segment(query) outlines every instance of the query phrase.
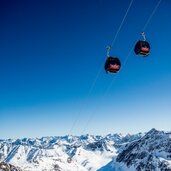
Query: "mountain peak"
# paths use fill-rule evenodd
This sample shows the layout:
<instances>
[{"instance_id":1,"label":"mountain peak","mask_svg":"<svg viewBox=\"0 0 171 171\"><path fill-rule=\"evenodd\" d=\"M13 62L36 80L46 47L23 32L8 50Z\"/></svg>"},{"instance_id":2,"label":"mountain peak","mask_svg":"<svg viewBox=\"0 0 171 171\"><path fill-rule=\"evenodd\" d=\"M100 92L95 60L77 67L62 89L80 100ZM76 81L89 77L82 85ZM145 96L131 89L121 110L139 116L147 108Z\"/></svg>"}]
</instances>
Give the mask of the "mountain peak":
<instances>
[{"instance_id":1,"label":"mountain peak","mask_svg":"<svg viewBox=\"0 0 171 171\"><path fill-rule=\"evenodd\" d=\"M151 130L146 133L149 134L155 134L162 133L164 131L160 131L154 128L151 129Z\"/></svg>"},{"instance_id":2,"label":"mountain peak","mask_svg":"<svg viewBox=\"0 0 171 171\"><path fill-rule=\"evenodd\" d=\"M168 134L162 131L159 131L153 128L143 136L143 137L136 141L129 143L123 151L117 156L116 161L116 162L121 163L125 163L125 165L129 168L133 166L137 170L161 170L166 168L170 168L169 163L171 159L171 139Z\"/></svg>"}]
</instances>

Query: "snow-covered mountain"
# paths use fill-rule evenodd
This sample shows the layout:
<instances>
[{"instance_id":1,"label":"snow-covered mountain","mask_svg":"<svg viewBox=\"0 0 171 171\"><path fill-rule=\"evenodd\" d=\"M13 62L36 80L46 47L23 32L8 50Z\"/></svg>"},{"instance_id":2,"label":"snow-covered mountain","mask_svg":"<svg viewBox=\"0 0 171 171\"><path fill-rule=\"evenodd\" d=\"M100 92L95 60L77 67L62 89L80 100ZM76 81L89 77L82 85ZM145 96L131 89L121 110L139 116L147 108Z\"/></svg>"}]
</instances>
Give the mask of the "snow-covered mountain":
<instances>
[{"instance_id":1,"label":"snow-covered mountain","mask_svg":"<svg viewBox=\"0 0 171 171\"><path fill-rule=\"evenodd\" d=\"M104 171L111 170L115 171L116 170L123 171L127 170L128 171L136 171L134 170L141 171L171 171L171 133L166 133L162 131L158 131L154 129L152 129L141 138L140 139L127 144L122 151L118 155L118 156L113 159L113 161L108 164L100 169L98 170L100 171Z\"/></svg>"},{"instance_id":2,"label":"snow-covered mountain","mask_svg":"<svg viewBox=\"0 0 171 171\"><path fill-rule=\"evenodd\" d=\"M48 171L53 170L72 171L77 171L97 170L111 161L113 157L117 155L118 149L122 149L122 145L123 146L130 141L133 141L140 138L142 134L132 135L124 135L118 134L110 135L104 136L94 136L90 135L80 136L51 137L44 137L40 139L34 139L28 138L12 140L14 139L0 140L0 161L11 164L20 168L25 171L41 171L46 170Z\"/></svg>"},{"instance_id":3,"label":"snow-covered mountain","mask_svg":"<svg viewBox=\"0 0 171 171\"><path fill-rule=\"evenodd\" d=\"M51 137L44 137L40 139L35 138L35 139L28 138L20 139L16 139L0 140L0 165L9 165L13 166L13 171L32 171L103 171L134 170L155 170L169 170L171 165L171 134L153 129L145 134L126 135L118 134L112 134L105 136L95 136L91 135L77 136ZM0 166L0 171L6 171L5 169L3 170ZM12 171L10 168L9 171Z\"/></svg>"}]
</instances>

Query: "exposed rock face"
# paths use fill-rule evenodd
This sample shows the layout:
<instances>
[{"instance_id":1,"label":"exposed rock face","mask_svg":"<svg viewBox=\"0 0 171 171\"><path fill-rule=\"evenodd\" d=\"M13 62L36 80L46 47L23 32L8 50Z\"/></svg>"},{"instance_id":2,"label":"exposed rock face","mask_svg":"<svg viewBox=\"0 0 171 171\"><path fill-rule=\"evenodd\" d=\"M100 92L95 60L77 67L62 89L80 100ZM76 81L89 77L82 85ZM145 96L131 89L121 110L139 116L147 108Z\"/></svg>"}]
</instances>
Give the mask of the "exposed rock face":
<instances>
[{"instance_id":1,"label":"exposed rock face","mask_svg":"<svg viewBox=\"0 0 171 171\"><path fill-rule=\"evenodd\" d=\"M17 167L14 166L10 164L4 163L6 162L1 162L0 165L0 171L23 171Z\"/></svg>"},{"instance_id":2,"label":"exposed rock face","mask_svg":"<svg viewBox=\"0 0 171 171\"><path fill-rule=\"evenodd\" d=\"M114 162L115 163L114 165L120 164L121 165L123 164L127 166L127 168L133 168L138 171L166 171L171 171L171 133L166 133L162 131L158 131L154 129L150 131L144 136L138 140L130 143L126 145L124 150L119 154Z\"/></svg>"}]
</instances>

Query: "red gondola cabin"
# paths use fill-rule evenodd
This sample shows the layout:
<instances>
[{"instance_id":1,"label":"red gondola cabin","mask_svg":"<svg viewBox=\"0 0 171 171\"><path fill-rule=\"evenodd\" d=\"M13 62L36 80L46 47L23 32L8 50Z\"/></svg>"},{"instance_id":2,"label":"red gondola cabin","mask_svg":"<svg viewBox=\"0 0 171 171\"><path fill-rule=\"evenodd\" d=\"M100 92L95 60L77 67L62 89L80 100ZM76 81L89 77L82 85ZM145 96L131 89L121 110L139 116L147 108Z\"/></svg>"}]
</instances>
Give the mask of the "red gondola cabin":
<instances>
[{"instance_id":1,"label":"red gondola cabin","mask_svg":"<svg viewBox=\"0 0 171 171\"><path fill-rule=\"evenodd\" d=\"M121 63L119 59L115 57L108 57L105 63L105 66L104 66L106 73L116 73L120 70L121 66Z\"/></svg>"},{"instance_id":2,"label":"red gondola cabin","mask_svg":"<svg viewBox=\"0 0 171 171\"><path fill-rule=\"evenodd\" d=\"M136 44L134 48L134 51L136 55L141 56L148 56L150 52L150 46L148 42L143 40L139 40Z\"/></svg>"}]
</instances>

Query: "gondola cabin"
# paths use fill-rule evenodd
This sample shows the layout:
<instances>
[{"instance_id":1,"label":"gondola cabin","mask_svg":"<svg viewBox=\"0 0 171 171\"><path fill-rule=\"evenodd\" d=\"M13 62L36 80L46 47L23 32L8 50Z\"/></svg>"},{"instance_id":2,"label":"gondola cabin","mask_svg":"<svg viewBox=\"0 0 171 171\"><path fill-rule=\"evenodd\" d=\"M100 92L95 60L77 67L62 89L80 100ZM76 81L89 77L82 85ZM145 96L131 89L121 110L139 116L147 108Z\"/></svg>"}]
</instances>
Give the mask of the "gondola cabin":
<instances>
[{"instance_id":1,"label":"gondola cabin","mask_svg":"<svg viewBox=\"0 0 171 171\"><path fill-rule=\"evenodd\" d=\"M150 45L147 41L143 40L139 40L136 44L134 48L134 51L136 55L141 56L148 56L150 52Z\"/></svg>"},{"instance_id":2,"label":"gondola cabin","mask_svg":"<svg viewBox=\"0 0 171 171\"><path fill-rule=\"evenodd\" d=\"M119 59L115 57L108 57L105 63L105 66L104 66L106 73L116 73L120 70L121 66L121 63Z\"/></svg>"}]
</instances>

